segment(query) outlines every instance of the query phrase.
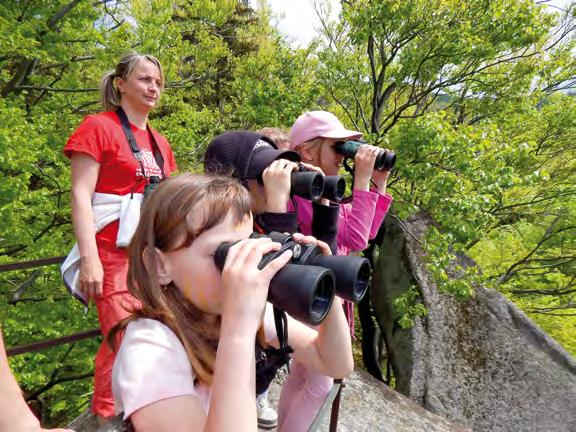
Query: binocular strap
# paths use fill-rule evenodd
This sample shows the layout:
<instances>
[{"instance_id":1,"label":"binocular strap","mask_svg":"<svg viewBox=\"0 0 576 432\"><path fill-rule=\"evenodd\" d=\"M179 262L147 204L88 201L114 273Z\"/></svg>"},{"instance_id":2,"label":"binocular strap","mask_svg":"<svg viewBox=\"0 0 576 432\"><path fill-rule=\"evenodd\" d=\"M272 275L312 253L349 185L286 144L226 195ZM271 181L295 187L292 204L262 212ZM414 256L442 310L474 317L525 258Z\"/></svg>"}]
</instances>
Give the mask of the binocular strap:
<instances>
[{"instance_id":1,"label":"binocular strap","mask_svg":"<svg viewBox=\"0 0 576 432\"><path fill-rule=\"evenodd\" d=\"M293 349L288 345L288 330L287 317L285 312L279 309L275 306L273 306L274 319L276 330L277 335L279 342L280 347L278 351L282 357L284 362L287 366L288 372L290 372L289 364L290 360L289 354L293 353Z\"/></svg>"}]
</instances>

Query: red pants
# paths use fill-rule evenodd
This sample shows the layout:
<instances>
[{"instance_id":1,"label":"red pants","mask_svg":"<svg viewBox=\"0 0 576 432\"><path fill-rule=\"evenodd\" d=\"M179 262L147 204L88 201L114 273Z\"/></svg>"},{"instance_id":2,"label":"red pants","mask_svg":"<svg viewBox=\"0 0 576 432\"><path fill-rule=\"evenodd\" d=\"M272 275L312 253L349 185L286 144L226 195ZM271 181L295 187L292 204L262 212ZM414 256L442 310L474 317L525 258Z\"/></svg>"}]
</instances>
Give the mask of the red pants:
<instances>
[{"instance_id":1,"label":"red pants","mask_svg":"<svg viewBox=\"0 0 576 432\"><path fill-rule=\"evenodd\" d=\"M127 281L128 261L126 249L99 247L99 253L104 271L104 276L102 296L93 299L97 309L100 326L104 339L97 353L95 361L94 390L92 405L93 414L103 417L110 417L115 415L114 402L111 384L113 366L116 354L110 350L106 341L106 337L113 326L123 319L127 317L134 308L139 306L139 302L127 291Z\"/></svg>"},{"instance_id":2,"label":"red pants","mask_svg":"<svg viewBox=\"0 0 576 432\"><path fill-rule=\"evenodd\" d=\"M96 415L104 417L110 417L115 415L114 402L111 384L112 374L112 370L115 358L115 353L111 351L106 341L106 336L112 327L124 318L128 316L133 307L139 304L137 300L131 296L129 292L126 291L100 297L95 300L102 333L104 339L97 353L95 361L94 390L92 405L92 410Z\"/></svg>"}]
</instances>

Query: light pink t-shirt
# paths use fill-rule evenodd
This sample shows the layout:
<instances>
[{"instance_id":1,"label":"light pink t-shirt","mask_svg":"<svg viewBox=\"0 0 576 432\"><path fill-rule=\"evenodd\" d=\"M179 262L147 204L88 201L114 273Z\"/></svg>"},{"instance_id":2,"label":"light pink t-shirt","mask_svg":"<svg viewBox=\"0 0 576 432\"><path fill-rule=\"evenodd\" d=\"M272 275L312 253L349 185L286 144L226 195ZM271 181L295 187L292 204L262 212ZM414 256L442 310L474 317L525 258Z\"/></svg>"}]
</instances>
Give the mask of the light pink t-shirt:
<instances>
[{"instance_id":1,"label":"light pink t-shirt","mask_svg":"<svg viewBox=\"0 0 576 432\"><path fill-rule=\"evenodd\" d=\"M194 382L196 377L189 360L184 347L173 331L159 321L151 319L139 319L129 322L115 360L112 375L112 389L114 395L116 414L123 412L124 420L137 410L154 402L174 397L191 395L196 397L202 404L207 415L210 403L210 388L203 384ZM267 304L264 320L265 337L266 343L272 343L277 340L274 325L272 307Z\"/></svg>"}]
</instances>

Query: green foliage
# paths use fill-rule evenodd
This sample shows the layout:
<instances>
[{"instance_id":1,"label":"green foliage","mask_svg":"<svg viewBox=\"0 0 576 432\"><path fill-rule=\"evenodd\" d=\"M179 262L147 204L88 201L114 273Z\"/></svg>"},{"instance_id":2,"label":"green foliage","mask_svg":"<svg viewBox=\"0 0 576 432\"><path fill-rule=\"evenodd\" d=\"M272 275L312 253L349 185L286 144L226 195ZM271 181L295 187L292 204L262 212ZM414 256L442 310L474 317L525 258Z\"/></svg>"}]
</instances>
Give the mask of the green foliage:
<instances>
[{"instance_id":1,"label":"green foliage","mask_svg":"<svg viewBox=\"0 0 576 432\"><path fill-rule=\"evenodd\" d=\"M574 331L569 325L574 314L575 217L573 200L576 194L575 99L557 90L573 86L575 73L574 4L564 15L550 13L546 7L530 0L469 1L453 0L380 1L358 0L343 2L339 21L325 23L324 38L319 42L317 74L324 88L322 105L364 132L371 142L394 149L399 159L388 187L395 199L394 212L403 219L418 211L429 215L436 225L426 236L426 262L440 290L464 299L473 294L473 287L482 282L509 295L568 348L573 347ZM483 272L474 266L456 267L464 253L478 259ZM519 233L511 244L506 243L511 233ZM504 261L499 254L510 253ZM485 250L498 251L492 256Z\"/></svg>"},{"instance_id":2,"label":"green foliage","mask_svg":"<svg viewBox=\"0 0 576 432\"><path fill-rule=\"evenodd\" d=\"M421 302L420 292L416 286L411 286L406 292L394 299L393 304L399 314L398 323L401 328L406 329L411 328L414 323L414 319L418 317L425 317L427 314L427 309Z\"/></svg>"},{"instance_id":3,"label":"green foliage","mask_svg":"<svg viewBox=\"0 0 576 432\"><path fill-rule=\"evenodd\" d=\"M245 2L236 0L168 1L67 2L59 0L41 2L4 1L0 6L0 129L0 219L0 264L67 254L73 242L69 203L69 163L61 152L68 137L86 114L99 111L97 88L102 75L113 66L121 55L132 49L157 56L163 64L167 83L160 107L152 113L151 123L171 141L181 171L201 171L202 155L206 146L215 135L227 129L288 125L315 96L313 77L306 54L290 50L269 25L266 9L256 14ZM56 266L0 274L1 290L0 319L7 346L11 347L70 334L99 326L94 309L85 317L79 304L66 293ZM27 397L38 409L45 425L64 424L86 407L91 395L91 373L98 341L91 340L15 357L10 362Z\"/></svg>"},{"instance_id":4,"label":"green foliage","mask_svg":"<svg viewBox=\"0 0 576 432\"><path fill-rule=\"evenodd\" d=\"M575 353L574 316L574 302L575 138L576 100L559 92L575 76L573 17L553 15L531 0L481 0L346 1L339 22L326 24L326 37L303 50L291 50L269 24L269 10L264 7L257 12L237 0L73 2L50 0L39 2L8 1L0 4L0 219L0 264L65 254L73 243L69 204L69 164L60 150L84 115L99 111L97 88L100 77L129 49L155 54L164 65L167 83L160 106L152 114L151 122L171 141L181 171L200 171L203 151L213 137L226 129L290 125L303 110L319 108L333 111L378 144L393 149L398 155L397 167L388 186L395 199L394 212L403 219L416 212L427 212L438 225L426 235L426 260L442 291L466 298L477 283L485 283L507 294L570 351ZM55 266L0 274L2 284L0 314L7 347L69 334L97 326L94 310L84 317L79 305L68 297ZM90 374L98 342L93 340L12 358L11 364L28 397L37 401L46 424L63 424L89 402L91 379L56 382ZM425 313L415 288L394 302L403 315L401 325L406 326ZM484 272L480 273L472 266L457 268L454 263L464 252L473 255Z\"/></svg>"}]
</instances>

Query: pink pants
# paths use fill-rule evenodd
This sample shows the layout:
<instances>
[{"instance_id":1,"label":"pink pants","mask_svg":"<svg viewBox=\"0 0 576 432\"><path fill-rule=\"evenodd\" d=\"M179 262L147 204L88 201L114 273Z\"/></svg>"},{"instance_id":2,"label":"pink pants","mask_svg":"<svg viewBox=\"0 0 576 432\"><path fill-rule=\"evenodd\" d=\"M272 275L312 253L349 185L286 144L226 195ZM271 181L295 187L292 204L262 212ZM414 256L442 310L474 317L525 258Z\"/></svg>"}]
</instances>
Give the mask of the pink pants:
<instances>
[{"instance_id":1,"label":"pink pants","mask_svg":"<svg viewBox=\"0 0 576 432\"><path fill-rule=\"evenodd\" d=\"M290 373L287 377L283 385L280 397L278 409L278 431L283 432L304 432L308 430L315 418L331 389L333 384L333 378L310 371L305 367L296 361L292 361L290 365Z\"/></svg>"}]
</instances>

